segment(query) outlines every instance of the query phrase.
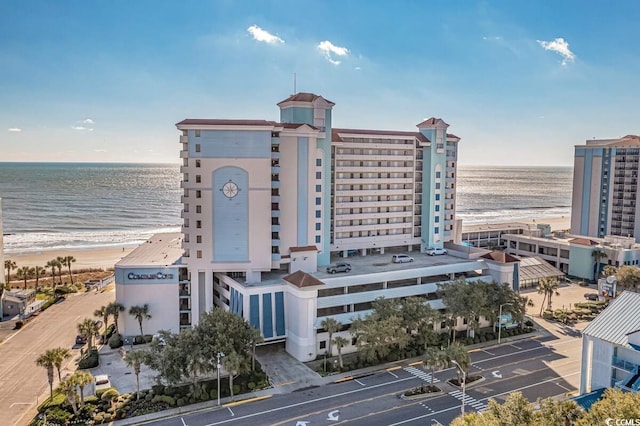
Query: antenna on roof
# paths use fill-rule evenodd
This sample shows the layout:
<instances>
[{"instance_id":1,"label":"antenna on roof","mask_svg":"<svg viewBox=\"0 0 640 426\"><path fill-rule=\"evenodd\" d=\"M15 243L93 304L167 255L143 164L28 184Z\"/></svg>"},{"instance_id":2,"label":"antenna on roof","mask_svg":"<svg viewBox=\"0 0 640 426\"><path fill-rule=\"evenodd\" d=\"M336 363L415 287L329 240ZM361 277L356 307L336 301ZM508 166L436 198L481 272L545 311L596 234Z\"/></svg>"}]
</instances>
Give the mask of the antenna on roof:
<instances>
[{"instance_id":1,"label":"antenna on roof","mask_svg":"<svg viewBox=\"0 0 640 426\"><path fill-rule=\"evenodd\" d=\"M296 74L294 71L293 80L293 90L294 88L293 92L294 96L297 92L296 91Z\"/></svg>"}]
</instances>

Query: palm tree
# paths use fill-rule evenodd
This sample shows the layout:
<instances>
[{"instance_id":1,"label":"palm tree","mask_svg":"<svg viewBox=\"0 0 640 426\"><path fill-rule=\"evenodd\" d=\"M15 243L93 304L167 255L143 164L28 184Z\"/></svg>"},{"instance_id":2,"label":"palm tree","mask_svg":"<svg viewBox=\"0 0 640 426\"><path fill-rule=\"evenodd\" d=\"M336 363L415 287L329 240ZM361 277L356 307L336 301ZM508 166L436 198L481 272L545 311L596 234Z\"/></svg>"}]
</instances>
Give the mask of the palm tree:
<instances>
[{"instance_id":1,"label":"palm tree","mask_svg":"<svg viewBox=\"0 0 640 426\"><path fill-rule=\"evenodd\" d=\"M252 354L252 364L251 368L253 372L255 370L256 348L257 344L262 343L264 340L260 331L260 330L254 327L251 327L250 332L250 339Z\"/></svg>"},{"instance_id":2,"label":"palm tree","mask_svg":"<svg viewBox=\"0 0 640 426\"><path fill-rule=\"evenodd\" d=\"M11 271L17 268L17 265L15 261L9 260L5 260L4 263L4 268L7 270L6 281L9 286L10 283L11 275Z\"/></svg>"},{"instance_id":3,"label":"palm tree","mask_svg":"<svg viewBox=\"0 0 640 426\"><path fill-rule=\"evenodd\" d=\"M98 309L94 311L94 316L102 319L104 323L105 331L107 330L109 317L111 316L111 312L109 311L108 306L103 306Z\"/></svg>"},{"instance_id":4,"label":"palm tree","mask_svg":"<svg viewBox=\"0 0 640 426\"><path fill-rule=\"evenodd\" d=\"M144 336L142 324L144 319L150 319L151 315L148 314L149 308L148 304L144 304L143 306L132 306L129 311L130 315L134 316L139 323L141 336Z\"/></svg>"},{"instance_id":5,"label":"palm tree","mask_svg":"<svg viewBox=\"0 0 640 426\"><path fill-rule=\"evenodd\" d=\"M540 315L541 317L544 307L544 303L546 299L547 302L547 310L552 310L552 297L554 294L559 295L558 288L559 288L559 284L558 280L554 277L549 277L547 278L542 278L539 283L538 288L538 293L544 295L541 305Z\"/></svg>"},{"instance_id":6,"label":"palm tree","mask_svg":"<svg viewBox=\"0 0 640 426\"><path fill-rule=\"evenodd\" d=\"M341 369L343 368L342 349L349 341L349 340L341 336L336 336L333 340L333 341L336 345L338 352L339 365Z\"/></svg>"},{"instance_id":7,"label":"palm tree","mask_svg":"<svg viewBox=\"0 0 640 426\"><path fill-rule=\"evenodd\" d=\"M435 370L442 368L448 364L447 357L444 351L434 346L429 346L426 350L423 359L423 365L431 371L431 385L434 386L434 378Z\"/></svg>"},{"instance_id":8,"label":"palm tree","mask_svg":"<svg viewBox=\"0 0 640 426\"><path fill-rule=\"evenodd\" d=\"M460 366L461 369L456 368L456 372L458 380L458 383L461 383L460 376L460 369L464 371L466 376L469 368L471 365L471 359L464 345L460 344L459 342L455 342L450 345L445 351L445 358L449 366L453 360Z\"/></svg>"},{"instance_id":9,"label":"palm tree","mask_svg":"<svg viewBox=\"0 0 640 426\"><path fill-rule=\"evenodd\" d=\"M140 392L139 375L141 371L141 366L144 362L147 356L146 351L130 351L125 354L124 360L129 367L133 367L136 378L137 386L137 399L139 399Z\"/></svg>"},{"instance_id":10,"label":"palm tree","mask_svg":"<svg viewBox=\"0 0 640 426\"><path fill-rule=\"evenodd\" d=\"M326 330L329 336L328 341L328 348L327 353L332 357L332 344L333 334L341 329L342 325L340 322L331 317L327 317L321 322L321 326Z\"/></svg>"},{"instance_id":11,"label":"palm tree","mask_svg":"<svg viewBox=\"0 0 640 426\"><path fill-rule=\"evenodd\" d=\"M53 285L54 290L57 284L55 279L56 277L56 268L61 267L61 265L59 261L55 259L53 259L47 262L45 267L51 269L51 273Z\"/></svg>"},{"instance_id":12,"label":"palm tree","mask_svg":"<svg viewBox=\"0 0 640 426\"><path fill-rule=\"evenodd\" d=\"M62 381L61 377L61 373L62 363L65 359L70 357L71 353L69 349L61 347L59 347L52 350L55 356L54 359L54 365L57 370L59 381Z\"/></svg>"},{"instance_id":13,"label":"palm tree","mask_svg":"<svg viewBox=\"0 0 640 426\"><path fill-rule=\"evenodd\" d=\"M124 311L125 307L121 304L117 302L112 302L107 305L107 308L111 316L113 316L116 332L120 331L119 330L118 327L118 323L119 313Z\"/></svg>"},{"instance_id":14,"label":"palm tree","mask_svg":"<svg viewBox=\"0 0 640 426\"><path fill-rule=\"evenodd\" d=\"M70 281L73 286L73 277L71 268L71 264L75 262L77 262L76 261L75 257L71 256L65 256L62 261L62 264L68 268L68 273L70 280Z\"/></svg>"},{"instance_id":15,"label":"palm tree","mask_svg":"<svg viewBox=\"0 0 640 426\"><path fill-rule=\"evenodd\" d=\"M56 266L58 270L58 273L60 285L62 285L62 266L64 266L64 258L60 256L56 257Z\"/></svg>"},{"instance_id":16,"label":"palm tree","mask_svg":"<svg viewBox=\"0 0 640 426\"><path fill-rule=\"evenodd\" d=\"M94 381L94 378L92 374L84 371L78 371L74 372L75 381L76 385L80 388L80 402L81 400L80 406L84 406L84 387Z\"/></svg>"},{"instance_id":17,"label":"palm tree","mask_svg":"<svg viewBox=\"0 0 640 426\"><path fill-rule=\"evenodd\" d=\"M32 269L34 270L35 280L35 288L36 292L38 291L39 279L40 277L45 275L45 273L46 267L36 266Z\"/></svg>"},{"instance_id":18,"label":"palm tree","mask_svg":"<svg viewBox=\"0 0 640 426\"><path fill-rule=\"evenodd\" d=\"M58 388L66 397L67 400L72 407L75 416L78 412L77 403L77 394L76 390L78 385L78 379L74 374L61 382Z\"/></svg>"},{"instance_id":19,"label":"palm tree","mask_svg":"<svg viewBox=\"0 0 640 426\"><path fill-rule=\"evenodd\" d=\"M97 323L93 320L89 318L85 318L82 322L77 325L79 334L87 339L89 351L93 346L93 337L99 334L99 329Z\"/></svg>"},{"instance_id":20,"label":"palm tree","mask_svg":"<svg viewBox=\"0 0 640 426\"><path fill-rule=\"evenodd\" d=\"M246 358L234 351L224 357L222 361L224 368L228 374L230 395L232 400L234 395L233 392L233 381L234 377L247 371L248 369L247 362Z\"/></svg>"},{"instance_id":21,"label":"palm tree","mask_svg":"<svg viewBox=\"0 0 640 426\"><path fill-rule=\"evenodd\" d=\"M592 253L592 257L594 258L594 278L592 279L596 280L598 276L598 274L600 263L602 259L606 259L608 257L606 252L601 248L600 247L596 247Z\"/></svg>"},{"instance_id":22,"label":"palm tree","mask_svg":"<svg viewBox=\"0 0 640 426\"><path fill-rule=\"evenodd\" d=\"M50 399L51 401L53 396L52 389L53 389L54 373L55 360L56 360L55 350L47 350L45 353L40 355L36 360L36 364L47 369L47 373L48 381L50 388Z\"/></svg>"},{"instance_id":23,"label":"palm tree","mask_svg":"<svg viewBox=\"0 0 640 426\"><path fill-rule=\"evenodd\" d=\"M19 268L16 271L16 277L19 279L23 279L24 281L24 288L26 291L27 285L27 280L31 278L34 274L34 267L24 266Z\"/></svg>"}]
</instances>

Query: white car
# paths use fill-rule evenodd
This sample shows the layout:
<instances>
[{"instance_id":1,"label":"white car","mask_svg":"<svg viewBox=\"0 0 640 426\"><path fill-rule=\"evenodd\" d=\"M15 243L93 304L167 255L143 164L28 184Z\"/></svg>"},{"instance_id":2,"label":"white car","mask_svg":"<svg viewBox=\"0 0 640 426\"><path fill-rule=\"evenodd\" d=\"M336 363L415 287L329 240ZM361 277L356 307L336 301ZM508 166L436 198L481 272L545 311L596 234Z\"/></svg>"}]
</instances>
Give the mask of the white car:
<instances>
[{"instance_id":1,"label":"white car","mask_svg":"<svg viewBox=\"0 0 640 426\"><path fill-rule=\"evenodd\" d=\"M393 255L392 258L392 263L405 263L412 262L414 261L413 257L411 257L407 255L401 254L403 255Z\"/></svg>"},{"instance_id":2,"label":"white car","mask_svg":"<svg viewBox=\"0 0 640 426\"><path fill-rule=\"evenodd\" d=\"M426 254L430 256L443 255L447 255L448 253L446 249L442 248L431 248L426 251Z\"/></svg>"}]
</instances>

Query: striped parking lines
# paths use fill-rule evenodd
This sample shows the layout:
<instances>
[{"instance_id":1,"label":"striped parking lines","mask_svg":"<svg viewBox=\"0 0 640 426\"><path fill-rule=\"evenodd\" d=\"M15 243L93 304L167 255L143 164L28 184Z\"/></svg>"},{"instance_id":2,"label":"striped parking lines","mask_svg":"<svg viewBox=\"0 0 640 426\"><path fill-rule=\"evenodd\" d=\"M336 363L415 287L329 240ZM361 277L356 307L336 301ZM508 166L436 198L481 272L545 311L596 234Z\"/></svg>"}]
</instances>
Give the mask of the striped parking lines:
<instances>
[{"instance_id":1,"label":"striped parking lines","mask_svg":"<svg viewBox=\"0 0 640 426\"><path fill-rule=\"evenodd\" d=\"M486 404L479 401L465 393L464 398L464 404L473 407L476 411L481 412L485 410L487 406ZM456 390L449 392L449 396L450 395L459 400L462 401L462 391L458 390Z\"/></svg>"},{"instance_id":2,"label":"striped parking lines","mask_svg":"<svg viewBox=\"0 0 640 426\"><path fill-rule=\"evenodd\" d=\"M410 367L405 367L404 370L405 371L427 382L431 383L431 374L417 368L409 366ZM437 377L433 377L433 383L437 383L441 381Z\"/></svg>"}]
</instances>

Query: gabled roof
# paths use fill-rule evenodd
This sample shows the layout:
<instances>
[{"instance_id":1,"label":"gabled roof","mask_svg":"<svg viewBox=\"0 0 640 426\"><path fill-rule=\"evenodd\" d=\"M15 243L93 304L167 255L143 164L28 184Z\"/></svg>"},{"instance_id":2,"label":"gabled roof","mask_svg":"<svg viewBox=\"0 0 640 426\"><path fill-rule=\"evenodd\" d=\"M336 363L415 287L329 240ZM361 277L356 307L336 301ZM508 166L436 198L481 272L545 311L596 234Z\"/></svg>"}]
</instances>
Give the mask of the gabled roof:
<instances>
[{"instance_id":1,"label":"gabled roof","mask_svg":"<svg viewBox=\"0 0 640 426\"><path fill-rule=\"evenodd\" d=\"M313 102L319 99L321 99L330 104L335 106L335 103L330 101L326 99L321 96L310 93L305 92L301 92L290 96L277 104L279 106L282 104L289 102Z\"/></svg>"},{"instance_id":2,"label":"gabled roof","mask_svg":"<svg viewBox=\"0 0 640 426\"><path fill-rule=\"evenodd\" d=\"M580 238L574 238L569 240L568 242L571 243L575 244L591 246L595 246L599 244L598 242L587 238L582 238L578 237Z\"/></svg>"},{"instance_id":3,"label":"gabled roof","mask_svg":"<svg viewBox=\"0 0 640 426\"><path fill-rule=\"evenodd\" d=\"M397 136L401 136L409 138L415 138L422 142L429 143L430 141L426 136L419 132L400 131L380 130L354 129L336 128L332 128L332 141L339 142L343 142L340 133L348 134L365 135Z\"/></svg>"},{"instance_id":4,"label":"gabled roof","mask_svg":"<svg viewBox=\"0 0 640 426\"><path fill-rule=\"evenodd\" d=\"M640 136L634 135L627 135L606 145L612 147L617 147L640 146Z\"/></svg>"},{"instance_id":5,"label":"gabled roof","mask_svg":"<svg viewBox=\"0 0 640 426\"><path fill-rule=\"evenodd\" d=\"M486 259L496 261L502 263L508 263L519 262L520 259L504 252L500 251L493 251L491 252L479 257Z\"/></svg>"},{"instance_id":6,"label":"gabled roof","mask_svg":"<svg viewBox=\"0 0 640 426\"><path fill-rule=\"evenodd\" d=\"M304 126L308 126L310 128L315 130L319 130L318 128L312 125L305 123L276 123L276 125L280 126L286 129L297 129Z\"/></svg>"},{"instance_id":7,"label":"gabled roof","mask_svg":"<svg viewBox=\"0 0 640 426\"><path fill-rule=\"evenodd\" d=\"M628 342L628 334L632 333L640 329L640 293L624 291L617 298L610 302L609 306L596 317L583 331L583 335L589 336L617 345L631 348Z\"/></svg>"},{"instance_id":8,"label":"gabled roof","mask_svg":"<svg viewBox=\"0 0 640 426\"><path fill-rule=\"evenodd\" d=\"M436 118L432 117L432 118L427 119L420 123L415 126L419 128L426 127L431 127L441 125L448 127L449 125L440 118Z\"/></svg>"},{"instance_id":9,"label":"gabled roof","mask_svg":"<svg viewBox=\"0 0 640 426\"><path fill-rule=\"evenodd\" d=\"M263 120L241 119L186 119L176 124L176 126L185 125L219 125L242 126L275 126L279 123L272 121Z\"/></svg>"},{"instance_id":10,"label":"gabled roof","mask_svg":"<svg viewBox=\"0 0 640 426\"><path fill-rule=\"evenodd\" d=\"M290 249L289 249L291 253L298 252L304 252L313 251L317 252L318 250L316 246L312 245L308 246L290 247Z\"/></svg>"},{"instance_id":11,"label":"gabled roof","mask_svg":"<svg viewBox=\"0 0 640 426\"><path fill-rule=\"evenodd\" d=\"M311 275L300 270L297 271L282 278L289 283L294 285L299 288L311 287L315 286L324 285L324 283Z\"/></svg>"}]
</instances>

